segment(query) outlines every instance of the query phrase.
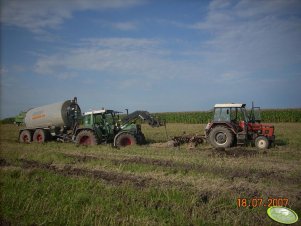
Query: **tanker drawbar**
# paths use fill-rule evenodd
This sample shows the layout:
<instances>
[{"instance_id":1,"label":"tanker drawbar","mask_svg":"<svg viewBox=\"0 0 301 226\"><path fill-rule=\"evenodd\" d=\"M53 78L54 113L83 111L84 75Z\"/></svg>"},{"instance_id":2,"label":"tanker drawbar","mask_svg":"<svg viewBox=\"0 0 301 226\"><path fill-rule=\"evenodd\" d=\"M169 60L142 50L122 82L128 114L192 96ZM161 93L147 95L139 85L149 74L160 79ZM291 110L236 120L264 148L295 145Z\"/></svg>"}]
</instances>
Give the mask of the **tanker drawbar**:
<instances>
[{"instance_id":1,"label":"tanker drawbar","mask_svg":"<svg viewBox=\"0 0 301 226\"><path fill-rule=\"evenodd\" d=\"M76 128L81 117L81 110L77 102L76 96L73 100L68 100L61 102L53 104L43 106L31 109L27 112L24 120L26 128L20 130L19 137L19 142L29 142L33 141L38 142L44 142L53 139L51 138L64 139L62 140L71 139L68 134L72 133L70 130L74 131Z\"/></svg>"}]
</instances>

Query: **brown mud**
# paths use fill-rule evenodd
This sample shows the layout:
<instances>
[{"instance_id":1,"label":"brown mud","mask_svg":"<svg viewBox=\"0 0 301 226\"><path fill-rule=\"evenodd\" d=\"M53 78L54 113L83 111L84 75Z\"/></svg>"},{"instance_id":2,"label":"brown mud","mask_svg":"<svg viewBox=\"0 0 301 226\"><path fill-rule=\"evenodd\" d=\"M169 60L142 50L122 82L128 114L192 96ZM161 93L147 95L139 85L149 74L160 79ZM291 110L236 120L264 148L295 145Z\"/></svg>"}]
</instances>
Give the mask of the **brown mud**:
<instances>
[{"instance_id":1,"label":"brown mud","mask_svg":"<svg viewBox=\"0 0 301 226\"><path fill-rule=\"evenodd\" d=\"M188 189L199 195L198 202L205 204L218 195L216 194L228 193L229 189L238 194L243 194L249 197L258 197L264 194L274 197L277 192L278 196L279 191L274 189L270 191L266 191L255 185L262 177L273 178L277 180L280 180L275 171L269 172L253 172L233 171L225 174L225 178L229 179L230 181L225 188L216 187L215 189L204 187L196 187L192 184L188 182L178 181L162 180L152 177L142 176L126 173L101 170L95 170L72 167L70 164L64 165L57 165L50 163L42 163L37 161L25 159L19 159L17 163L9 163L4 159L0 159L1 167L12 166L17 166L26 169L40 169L49 171L64 176L78 176L92 178L101 180L109 184L116 185L130 185L136 188L141 189L152 187L167 187L165 188L176 187L179 189ZM237 184L235 178L241 179L243 178L247 179L247 183L250 183L250 186L245 186L245 183ZM162 161L154 160L156 161L144 160L144 162L150 162L162 165ZM290 182L294 184L301 184L298 178ZM296 198L300 193L297 194L290 194L292 199L299 200ZM165 165L175 165L170 161L165 161ZM139 161L138 157L135 161ZM226 171L222 171L222 174Z\"/></svg>"},{"instance_id":2,"label":"brown mud","mask_svg":"<svg viewBox=\"0 0 301 226\"><path fill-rule=\"evenodd\" d=\"M253 157L259 154L260 154L258 150L250 149L243 147L236 147L232 148L227 148L229 149L221 148L213 148L211 149L212 153L208 155L211 157Z\"/></svg>"},{"instance_id":3,"label":"brown mud","mask_svg":"<svg viewBox=\"0 0 301 226\"><path fill-rule=\"evenodd\" d=\"M144 177L131 174L127 174L119 172L115 172L102 170L91 170L73 167L70 165L65 165L62 169L50 163L42 163L32 160L20 159L22 169L23 168L34 168L43 169L67 176L79 176L90 177L96 179L100 179L115 185L127 184L128 183L132 184L136 187L141 187L141 188L149 186L154 184L158 186L177 186L185 184L181 182L165 181L163 182L151 177ZM184 185L189 186L189 183Z\"/></svg>"},{"instance_id":4,"label":"brown mud","mask_svg":"<svg viewBox=\"0 0 301 226\"><path fill-rule=\"evenodd\" d=\"M186 174L191 171L198 172L211 173L222 177L227 179L231 181L242 178L249 182L256 183L263 179L280 181L284 181L290 184L296 184L299 182L296 178L287 176L287 172L272 170L253 169L249 170L238 170L228 167L222 166L218 166L214 167L198 164L190 163L186 163L176 162L172 160L168 160L148 158L135 156L133 157L126 157L122 159L108 158L94 156L68 154L65 156L71 157L75 159L79 162L83 161L96 160L107 160L111 161L114 165L127 164L141 164L157 166L167 168L171 168L177 171L181 171ZM245 157L248 156L253 156L258 154L258 150L252 150L237 148L233 148L228 150L221 149L221 150L216 149L212 149L212 155L226 157L235 155L236 158L240 154Z\"/></svg>"}]
</instances>

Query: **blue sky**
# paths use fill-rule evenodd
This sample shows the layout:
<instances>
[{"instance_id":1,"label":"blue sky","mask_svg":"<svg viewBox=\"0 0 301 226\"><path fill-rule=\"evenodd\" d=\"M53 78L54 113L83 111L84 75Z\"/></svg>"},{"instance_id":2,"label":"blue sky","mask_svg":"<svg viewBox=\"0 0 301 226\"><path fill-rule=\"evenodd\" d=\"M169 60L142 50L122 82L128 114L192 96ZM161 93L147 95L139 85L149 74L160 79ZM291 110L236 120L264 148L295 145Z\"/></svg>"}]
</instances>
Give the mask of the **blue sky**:
<instances>
[{"instance_id":1,"label":"blue sky","mask_svg":"<svg viewBox=\"0 0 301 226\"><path fill-rule=\"evenodd\" d=\"M153 112L209 110L215 103L234 102L242 102L250 105L252 100L263 108L301 107L301 0L232 1L170 0L157 1L145 0L51 0L1 0L1 118L11 116L29 108L71 99L76 95L83 111L104 107L119 110L128 108L132 111L141 109Z\"/></svg>"}]
</instances>

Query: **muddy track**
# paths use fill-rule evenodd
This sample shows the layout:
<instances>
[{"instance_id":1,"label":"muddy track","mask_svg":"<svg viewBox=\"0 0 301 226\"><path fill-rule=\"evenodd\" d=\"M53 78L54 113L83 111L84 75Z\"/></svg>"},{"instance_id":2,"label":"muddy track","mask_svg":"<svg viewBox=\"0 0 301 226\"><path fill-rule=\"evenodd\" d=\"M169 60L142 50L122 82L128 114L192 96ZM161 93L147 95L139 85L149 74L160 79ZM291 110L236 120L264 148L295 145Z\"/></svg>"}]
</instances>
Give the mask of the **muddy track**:
<instances>
[{"instance_id":1,"label":"muddy track","mask_svg":"<svg viewBox=\"0 0 301 226\"><path fill-rule=\"evenodd\" d=\"M164 181L160 181L154 178L150 177L144 177L131 174L101 170L92 170L73 167L70 165L66 165L62 168L57 167L57 166L50 163L41 163L36 161L24 159L20 159L22 169L23 168L34 168L43 169L67 176L81 176L104 180L105 181L111 184L118 185L129 183L134 185L135 187L139 187L141 188L146 187L151 185L160 186L193 186L183 182Z\"/></svg>"},{"instance_id":2,"label":"muddy track","mask_svg":"<svg viewBox=\"0 0 301 226\"><path fill-rule=\"evenodd\" d=\"M152 187L163 188L168 188L175 187L178 189L189 190L196 194L199 198L198 202L202 203L206 203L218 195L227 194L231 191L240 194L244 194L250 197L257 197L262 194L266 194L270 197L278 197L280 193L278 189L274 189L267 191L262 189L260 185L258 186L250 184L250 186L245 186L245 183L238 185L235 183L226 183L224 189L217 187L195 187L192 183L181 181L162 180L152 177L141 176L119 172L115 172L102 170L92 170L73 167L70 165L58 166L51 163L42 163L37 161L25 159L19 159L18 162L12 163L8 162L4 159L0 159L0 163L4 163L0 167L15 166L24 169L40 169L52 172L56 174L71 177L76 176L85 177L102 180L106 183L117 186L122 185L130 185L136 188L141 189ZM292 198L299 201L300 192L295 194L290 194ZM285 195L283 196L287 197L289 196Z\"/></svg>"},{"instance_id":3,"label":"muddy track","mask_svg":"<svg viewBox=\"0 0 301 226\"><path fill-rule=\"evenodd\" d=\"M101 160L99 161L107 160L111 161L114 165L127 164L141 164L157 166L168 168L172 168L187 173L191 171L200 172L207 172L226 178L231 181L233 181L236 179L243 178L253 183L258 183L262 179L274 180L279 181L284 181L290 184L294 184L298 183L298 178L292 178L287 176L286 172L281 172L274 170L267 171L261 170L246 170L238 171L234 169L227 167L219 167L217 166L213 167L197 164L176 162L172 160L167 160L148 158L135 156L133 157L126 157L123 159L117 159L109 157L100 157L89 155L63 154L67 157L75 158L74 159L79 162L84 162L94 160ZM237 153L245 153L245 155L254 155L259 152L255 150L248 150L242 151L236 148L231 150L219 150L214 149L213 154L220 155L231 155Z\"/></svg>"}]
</instances>

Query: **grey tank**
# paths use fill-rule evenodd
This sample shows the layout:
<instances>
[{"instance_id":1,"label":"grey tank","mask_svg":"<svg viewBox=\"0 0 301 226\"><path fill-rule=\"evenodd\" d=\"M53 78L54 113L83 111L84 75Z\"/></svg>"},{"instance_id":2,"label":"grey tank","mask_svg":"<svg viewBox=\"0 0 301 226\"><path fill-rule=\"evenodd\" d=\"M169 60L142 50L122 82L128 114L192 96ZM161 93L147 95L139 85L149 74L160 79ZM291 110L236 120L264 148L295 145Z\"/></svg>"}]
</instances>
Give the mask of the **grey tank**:
<instances>
[{"instance_id":1,"label":"grey tank","mask_svg":"<svg viewBox=\"0 0 301 226\"><path fill-rule=\"evenodd\" d=\"M68 99L67 101L62 102L43 106L31 109L26 114L25 119L25 123L26 127L31 129L35 128L58 127L62 127L64 126L68 128L72 126L75 121L79 119L81 115L81 111L77 103Z\"/></svg>"}]
</instances>

